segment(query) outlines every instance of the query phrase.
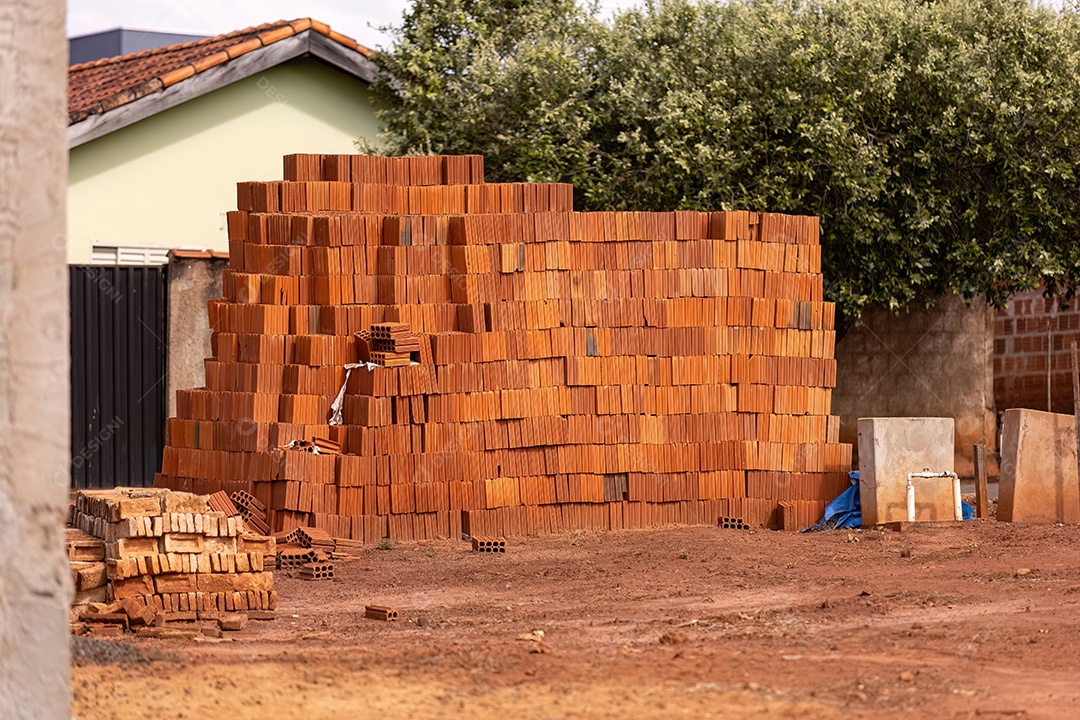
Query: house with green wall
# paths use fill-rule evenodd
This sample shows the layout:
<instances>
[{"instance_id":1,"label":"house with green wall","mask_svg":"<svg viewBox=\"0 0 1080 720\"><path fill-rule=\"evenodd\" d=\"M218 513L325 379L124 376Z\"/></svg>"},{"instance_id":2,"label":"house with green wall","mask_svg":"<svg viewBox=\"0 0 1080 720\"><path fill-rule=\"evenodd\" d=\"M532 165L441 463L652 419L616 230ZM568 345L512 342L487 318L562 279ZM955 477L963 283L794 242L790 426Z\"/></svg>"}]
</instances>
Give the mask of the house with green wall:
<instances>
[{"instance_id":1,"label":"house with green wall","mask_svg":"<svg viewBox=\"0 0 1080 720\"><path fill-rule=\"evenodd\" d=\"M357 138L375 139L378 129L370 86L379 70L368 58L369 50L315 20L272 23L231 33L84 63L69 68L68 140L70 152L67 249L71 264L159 261L170 248L227 249L224 214L235 205L235 186L239 181L280 179L282 156L289 153L355 153Z\"/></svg>"},{"instance_id":2,"label":"house with green wall","mask_svg":"<svg viewBox=\"0 0 1080 720\"><path fill-rule=\"evenodd\" d=\"M178 389L203 385L203 360L210 355L211 331L207 318L207 301L221 296L221 277L227 262L226 212L236 207L236 184L241 181L282 179L282 156L293 153L354 153L358 139L375 139L378 131L372 87L379 71L365 47L313 19L273 22L218 36L190 39L115 56L91 59L69 68L67 131L69 154L67 233L56 241L66 244L70 279L73 485L79 487L148 486L160 464L168 414Z\"/></svg>"}]
</instances>

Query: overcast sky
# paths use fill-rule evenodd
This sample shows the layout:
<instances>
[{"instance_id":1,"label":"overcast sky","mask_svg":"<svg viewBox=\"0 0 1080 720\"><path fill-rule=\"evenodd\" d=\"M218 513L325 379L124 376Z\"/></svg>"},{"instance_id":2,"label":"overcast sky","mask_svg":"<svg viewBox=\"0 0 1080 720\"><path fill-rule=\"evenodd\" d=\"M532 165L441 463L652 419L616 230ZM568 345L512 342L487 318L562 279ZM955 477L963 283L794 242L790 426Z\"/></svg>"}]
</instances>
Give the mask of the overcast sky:
<instances>
[{"instance_id":1,"label":"overcast sky","mask_svg":"<svg viewBox=\"0 0 1080 720\"><path fill-rule=\"evenodd\" d=\"M407 0L380 0L364 2L353 0L223 0L68 0L68 36L75 36L121 26L204 35L216 35L275 20L311 17L328 24L336 30L371 47L388 44L388 38L375 28L399 22L405 7L409 4ZM632 4L635 0L603 0L601 4L607 10Z\"/></svg>"}]
</instances>

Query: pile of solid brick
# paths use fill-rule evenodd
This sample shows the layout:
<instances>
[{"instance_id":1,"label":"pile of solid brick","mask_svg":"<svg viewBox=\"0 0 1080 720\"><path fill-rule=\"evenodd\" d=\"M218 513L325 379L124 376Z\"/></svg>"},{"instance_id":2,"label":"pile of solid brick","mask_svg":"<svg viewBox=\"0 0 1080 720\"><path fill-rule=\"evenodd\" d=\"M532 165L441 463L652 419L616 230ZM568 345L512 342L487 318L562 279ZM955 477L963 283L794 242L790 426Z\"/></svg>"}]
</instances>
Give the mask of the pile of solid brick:
<instances>
[{"instance_id":1,"label":"pile of solid brick","mask_svg":"<svg viewBox=\"0 0 1080 720\"><path fill-rule=\"evenodd\" d=\"M76 615L94 603L129 601L133 606L151 608L165 620L193 620L217 617L220 613L273 611L276 601L272 575L265 563L275 555L275 538L247 533L240 516L210 509L207 497L162 489L119 488L108 490L84 490L76 492L69 519L68 550L77 579ZM84 585L80 580L85 574L89 581Z\"/></svg>"},{"instance_id":2,"label":"pile of solid brick","mask_svg":"<svg viewBox=\"0 0 1080 720\"><path fill-rule=\"evenodd\" d=\"M817 218L745 212L572 212L572 186L557 184L484 184L481 157L403 157L287 156L284 181L240 183L237 210L229 213L230 265L224 276L224 299L209 304L214 356L206 361L206 387L179 392L158 485L198 493L246 491L266 506L268 525L275 532L309 524L337 537L366 541L471 535L492 536L701 523L777 527L807 526L847 484L851 447L838 442L838 418L829 415L835 379L833 305L824 301Z\"/></svg>"},{"instance_id":3,"label":"pile of solid brick","mask_svg":"<svg viewBox=\"0 0 1080 720\"><path fill-rule=\"evenodd\" d=\"M65 540L75 593L72 602L75 616L84 608L95 602L108 602L108 579L105 558L105 547L103 541L75 528L66 528Z\"/></svg>"}]
</instances>

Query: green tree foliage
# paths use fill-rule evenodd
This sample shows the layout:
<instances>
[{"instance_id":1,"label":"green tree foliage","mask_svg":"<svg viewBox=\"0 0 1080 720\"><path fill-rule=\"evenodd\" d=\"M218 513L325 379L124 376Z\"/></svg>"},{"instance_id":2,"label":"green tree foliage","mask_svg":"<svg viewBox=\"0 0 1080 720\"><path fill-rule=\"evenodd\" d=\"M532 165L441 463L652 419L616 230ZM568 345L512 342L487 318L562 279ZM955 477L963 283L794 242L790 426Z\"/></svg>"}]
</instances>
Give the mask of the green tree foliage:
<instances>
[{"instance_id":1,"label":"green tree foliage","mask_svg":"<svg viewBox=\"0 0 1080 720\"><path fill-rule=\"evenodd\" d=\"M497 181L551 181L588 170L592 161L589 114L591 77L594 49L605 28L572 0L420 0L406 13L403 25L395 30L392 52L376 54L376 61L387 72L379 85L386 99L380 117L386 128L384 149L392 153L482 153L488 177Z\"/></svg>"},{"instance_id":2,"label":"green tree foliage","mask_svg":"<svg viewBox=\"0 0 1080 720\"><path fill-rule=\"evenodd\" d=\"M753 209L820 215L829 293L850 321L869 303L897 309L951 291L1000 303L1015 291L1046 282L1050 289L1071 291L1080 279L1080 177L1080 24L1075 13L1035 8L1023 0L700 0L658 0L604 22L572 0L417 0L377 60L394 80L384 82L383 149L390 152L484 153L491 180L573 181L583 209Z\"/></svg>"}]
</instances>

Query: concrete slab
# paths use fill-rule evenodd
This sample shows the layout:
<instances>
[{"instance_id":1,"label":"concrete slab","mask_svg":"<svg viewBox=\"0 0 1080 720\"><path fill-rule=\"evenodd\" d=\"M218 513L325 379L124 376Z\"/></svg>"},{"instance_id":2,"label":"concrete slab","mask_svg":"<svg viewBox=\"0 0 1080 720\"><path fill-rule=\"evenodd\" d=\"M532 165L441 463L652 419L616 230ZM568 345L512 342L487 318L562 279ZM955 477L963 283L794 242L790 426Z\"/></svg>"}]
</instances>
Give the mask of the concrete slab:
<instances>
[{"instance_id":1,"label":"concrete slab","mask_svg":"<svg viewBox=\"0 0 1080 720\"><path fill-rule=\"evenodd\" d=\"M949 418L896 417L892 418L859 418L858 423L860 490L863 526L907 520L906 494L907 474L928 469L935 472L954 471L954 420ZM916 479L916 521L955 521L953 483L949 478Z\"/></svg>"},{"instance_id":2,"label":"concrete slab","mask_svg":"<svg viewBox=\"0 0 1080 720\"><path fill-rule=\"evenodd\" d=\"M1007 522L1036 523L1080 523L1080 488L1078 484L1074 416L1023 409L1010 409L1005 412L1003 425L1001 473L997 520Z\"/></svg>"}]
</instances>

